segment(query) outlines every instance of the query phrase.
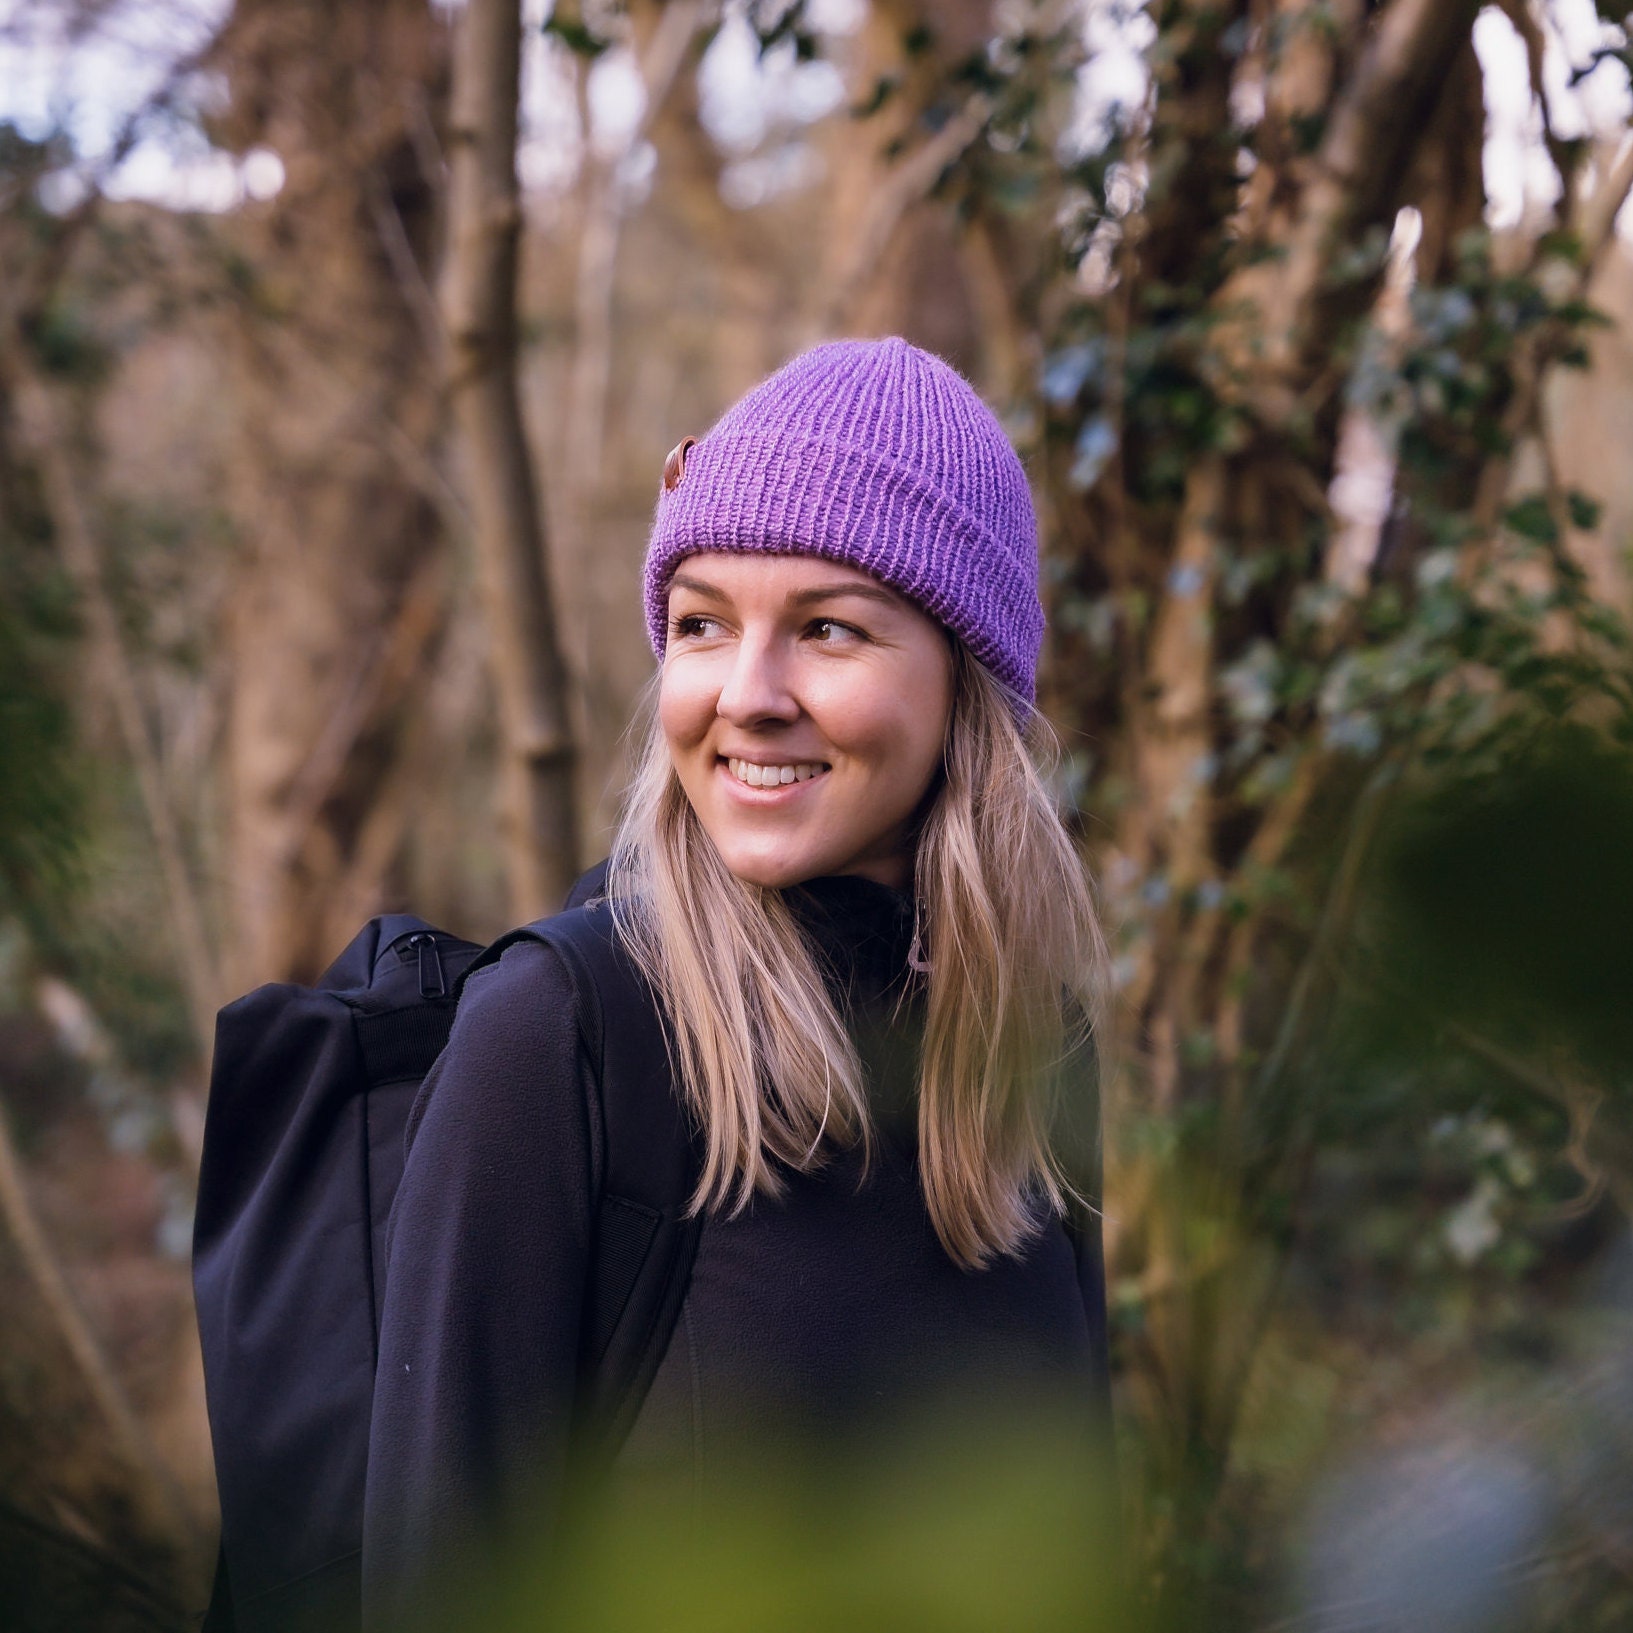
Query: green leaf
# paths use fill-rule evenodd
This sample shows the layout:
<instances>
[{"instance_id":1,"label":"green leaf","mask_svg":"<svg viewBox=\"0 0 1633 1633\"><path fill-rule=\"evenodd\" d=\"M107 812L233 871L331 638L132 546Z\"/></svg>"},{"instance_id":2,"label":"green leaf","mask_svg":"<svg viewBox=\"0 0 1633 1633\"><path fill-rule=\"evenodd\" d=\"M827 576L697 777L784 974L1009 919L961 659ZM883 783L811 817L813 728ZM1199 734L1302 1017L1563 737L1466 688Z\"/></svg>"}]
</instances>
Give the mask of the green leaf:
<instances>
[{"instance_id":1,"label":"green leaf","mask_svg":"<svg viewBox=\"0 0 1633 1633\"><path fill-rule=\"evenodd\" d=\"M1524 497L1508 508L1503 517L1504 525L1511 531L1522 537L1546 544L1558 543L1558 533L1544 495L1532 494Z\"/></svg>"},{"instance_id":2,"label":"green leaf","mask_svg":"<svg viewBox=\"0 0 1633 1633\"><path fill-rule=\"evenodd\" d=\"M609 48L612 42L595 34L579 19L553 15L542 25L541 32L547 36L554 36L576 54L591 60L597 58Z\"/></svg>"},{"instance_id":3,"label":"green leaf","mask_svg":"<svg viewBox=\"0 0 1633 1633\"><path fill-rule=\"evenodd\" d=\"M872 89L866 99L850 108L851 117L859 120L871 117L878 113L900 88L900 79L891 75L880 75L875 81Z\"/></svg>"},{"instance_id":4,"label":"green leaf","mask_svg":"<svg viewBox=\"0 0 1633 1633\"><path fill-rule=\"evenodd\" d=\"M1591 531L1597 527L1602 514L1602 504L1579 490L1573 489L1567 493L1566 501L1572 525L1581 531Z\"/></svg>"}]
</instances>

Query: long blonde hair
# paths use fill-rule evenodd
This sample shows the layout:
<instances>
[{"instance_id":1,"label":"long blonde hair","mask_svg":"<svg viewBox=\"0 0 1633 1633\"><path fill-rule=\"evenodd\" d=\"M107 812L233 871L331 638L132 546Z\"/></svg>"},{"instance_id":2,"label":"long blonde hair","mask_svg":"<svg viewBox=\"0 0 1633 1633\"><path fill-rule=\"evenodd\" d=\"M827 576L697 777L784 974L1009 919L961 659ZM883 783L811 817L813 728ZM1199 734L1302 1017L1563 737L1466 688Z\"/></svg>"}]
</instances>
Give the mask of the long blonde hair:
<instances>
[{"instance_id":1,"label":"long blonde hair","mask_svg":"<svg viewBox=\"0 0 1633 1633\"><path fill-rule=\"evenodd\" d=\"M953 702L940 777L919 826L915 860L918 948L927 968L919 1082L919 1172L928 1213L947 1253L968 1268L1021 1249L1039 1226L1040 1204L1059 1212L1072 1194L1049 1138L1054 1095L1067 1056L1086 1044L1104 987L1105 947L1084 868L1045 783L1053 736L1035 714L1023 730L1011 694L955 641ZM657 716L655 681L644 711L644 737L612 856L608 891L621 934L663 1003L672 1026L677 1074L704 1133L705 1155L694 1208L740 1211L755 1193L779 1194L779 1164L805 1171L822 1162L828 1143L870 1148L871 1126L863 1069L812 948L780 890L749 884L729 872L680 787Z\"/></svg>"}]
</instances>

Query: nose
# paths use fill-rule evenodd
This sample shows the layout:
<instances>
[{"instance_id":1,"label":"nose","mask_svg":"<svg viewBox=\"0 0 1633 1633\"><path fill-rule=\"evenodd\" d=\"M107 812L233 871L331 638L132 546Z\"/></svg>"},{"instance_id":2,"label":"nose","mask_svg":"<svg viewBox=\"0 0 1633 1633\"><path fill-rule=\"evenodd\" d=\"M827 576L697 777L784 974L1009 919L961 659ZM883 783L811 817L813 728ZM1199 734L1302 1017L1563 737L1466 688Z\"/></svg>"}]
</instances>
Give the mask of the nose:
<instances>
[{"instance_id":1,"label":"nose","mask_svg":"<svg viewBox=\"0 0 1633 1633\"><path fill-rule=\"evenodd\" d=\"M716 712L720 717L741 728L763 723L786 723L797 719L801 708L793 689L787 657L773 634L747 631L735 647L730 672L717 698Z\"/></svg>"}]
</instances>

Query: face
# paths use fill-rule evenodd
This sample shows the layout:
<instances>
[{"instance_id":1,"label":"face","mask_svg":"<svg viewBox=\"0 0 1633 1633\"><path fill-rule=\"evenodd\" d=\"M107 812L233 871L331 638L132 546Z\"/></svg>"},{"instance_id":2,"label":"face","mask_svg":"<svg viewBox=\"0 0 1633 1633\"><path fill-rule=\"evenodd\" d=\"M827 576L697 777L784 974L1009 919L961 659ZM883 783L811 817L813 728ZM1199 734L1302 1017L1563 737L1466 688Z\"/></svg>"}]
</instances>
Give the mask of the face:
<instances>
[{"instance_id":1,"label":"face","mask_svg":"<svg viewBox=\"0 0 1633 1633\"><path fill-rule=\"evenodd\" d=\"M911 822L940 767L952 700L952 649L940 624L864 571L811 556L719 553L697 553L680 562L669 591L667 647L660 684L660 718L679 780L698 818L732 873L754 884L779 888L822 875L854 873L905 890L912 881Z\"/></svg>"}]
</instances>

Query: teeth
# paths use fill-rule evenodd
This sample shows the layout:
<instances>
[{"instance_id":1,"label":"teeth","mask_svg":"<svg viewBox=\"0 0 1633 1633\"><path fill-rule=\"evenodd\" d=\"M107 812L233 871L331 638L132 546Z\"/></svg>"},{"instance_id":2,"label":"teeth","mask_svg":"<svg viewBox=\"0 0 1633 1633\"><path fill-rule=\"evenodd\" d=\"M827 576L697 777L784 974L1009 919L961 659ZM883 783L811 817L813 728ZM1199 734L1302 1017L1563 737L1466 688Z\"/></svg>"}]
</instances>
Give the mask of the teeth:
<instances>
[{"instance_id":1,"label":"teeth","mask_svg":"<svg viewBox=\"0 0 1633 1633\"><path fill-rule=\"evenodd\" d=\"M807 762L779 765L762 765L735 758L728 758L728 766L732 774L740 781L751 787L771 787L808 780L826 769L822 762Z\"/></svg>"}]
</instances>

